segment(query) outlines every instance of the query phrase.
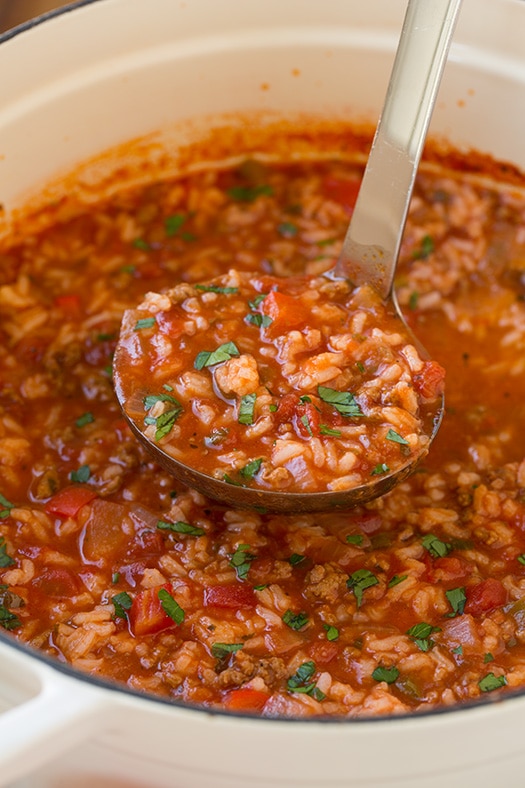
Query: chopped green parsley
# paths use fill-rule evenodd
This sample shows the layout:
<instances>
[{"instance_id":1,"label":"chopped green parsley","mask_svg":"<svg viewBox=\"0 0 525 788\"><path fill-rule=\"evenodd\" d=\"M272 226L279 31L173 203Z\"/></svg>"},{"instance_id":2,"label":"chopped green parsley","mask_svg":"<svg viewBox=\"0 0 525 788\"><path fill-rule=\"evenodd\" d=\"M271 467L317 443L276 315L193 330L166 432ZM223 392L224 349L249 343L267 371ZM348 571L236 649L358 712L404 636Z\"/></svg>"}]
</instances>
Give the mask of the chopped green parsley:
<instances>
[{"instance_id":1,"label":"chopped green parsley","mask_svg":"<svg viewBox=\"0 0 525 788\"><path fill-rule=\"evenodd\" d=\"M422 538L423 547L434 557L445 557L452 549L452 545L441 540L433 534L429 534Z\"/></svg>"},{"instance_id":2,"label":"chopped green parsley","mask_svg":"<svg viewBox=\"0 0 525 788\"><path fill-rule=\"evenodd\" d=\"M233 654L243 648L244 644L242 643L232 643L230 644L217 642L212 644L211 649L212 655L217 659L221 661L227 658L231 654Z\"/></svg>"},{"instance_id":3,"label":"chopped green parsley","mask_svg":"<svg viewBox=\"0 0 525 788\"><path fill-rule=\"evenodd\" d=\"M89 465L82 465L77 470L70 472L70 477L71 481L78 483L86 483L90 479L91 473Z\"/></svg>"},{"instance_id":4,"label":"chopped green parsley","mask_svg":"<svg viewBox=\"0 0 525 788\"><path fill-rule=\"evenodd\" d=\"M363 600L363 592L367 589L378 584L379 582L378 578L369 569L360 569L351 574L347 581L347 588L353 591L357 601L357 606L360 607Z\"/></svg>"},{"instance_id":5,"label":"chopped green parsley","mask_svg":"<svg viewBox=\"0 0 525 788\"><path fill-rule=\"evenodd\" d=\"M339 637L339 631L336 627L332 625L324 624L324 628L326 631L326 637L328 641L336 641Z\"/></svg>"},{"instance_id":6,"label":"chopped green parsley","mask_svg":"<svg viewBox=\"0 0 525 788\"><path fill-rule=\"evenodd\" d=\"M237 577L241 580L245 580L247 577L251 563L254 560L255 556L249 552L250 546L246 544L240 544L231 556L229 564L232 567L236 570Z\"/></svg>"},{"instance_id":7,"label":"chopped green parsley","mask_svg":"<svg viewBox=\"0 0 525 788\"><path fill-rule=\"evenodd\" d=\"M114 595L111 600L114 606L115 612L115 616L123 619L127 618L127 611L129 611L132 605L132 599L130 595L126 592L121 592L121 593Z\"/></svg>"},{"instance_id":8,"label":"chopped green parsley","mask_svg":"<svg viewBox=\"0 0 525 788\"><path fill-rule=\"evenodd\" d=\"M430 650L434 646L434 642L429 635L441 631L441 629L425 622L421 622L411 627L407 632L407 635L409 635L420 650L425 652Z\"/></svg>"},{"instance_id":9,"label":"chopped green parsley","mask_svg":"<svg viewBox=\"0 0 525 788\"><path fill-rule=\"evenodd\" d=\"M221 345L214 351L202 351L196 356L194 364L195 369L200 370L205 367L209 367L228 360L235 356L239 356L240 353L235 343L230 341Z\"/></svg>"},{"instance_id":10,"label":"chopped green parsley","mask_svg":"<svg viewBox=\"0 0 525 788\"><path fill-rule=\"evenodd\" d=\"M7 553L6 541L4 537L0 537L0 568L6 568L15 564L14 559L10 557Z\"/></svg>"},{"instance_id":11,"label":"chopped green parsley","mask_svg":"<svg viewBox=\"0 0 525 788\"><path fill-rule=\"evenodd\" d=\"M240 402L239 409L238 421L240 424L249 425L253 424L254 420L254 412L257 395L256 393L242 395Z\"/></svg>"},{"instance_id":12,"label":"chopped green parsley","mask_svg":"<svg viewBox=\"0 0 525 788\"><path fill-rule=\"evenodd\" d=\"M381 682L385 682L388 684L392 684L398 679L399 675L399 670L395 666L387 667L383 666L379 666L372 672L372 678L376 681Z\"/></svg>"},{"instance_id":13,"label":"chopped green parsley","mask_svg":"<svg viewBox=\"0 0 525 788\"><path fill-rule=\"evenodd\" d=\"M309 622L308 615L304 612L295 613L289 609L284 614L282 617L283 622L293 630L298 631L304 628Z\"/></svg>"},{"instance_id":14,"label":"chopped green parsley","mask_svg":"<svg viewBox=\"0 0 525 788\"><path fill-rule=\"evenodd\" d=\"M273 189L270 185L264 184L252 186L235 186L227 189L227 195L234 200L240 202L253 202L260 196L271 196L275 193Z\"/></svg>"},{"instance_id":15,"label":"chopped green parsley","mask_svg":"<svg viewBox=\"0 0 525 788\"><path fill-rule=\"evenodd\" d=\"M490 672L479 681L478 684L479 687L482 692L488 692L493 691L499 689L507 684L506 678L504 675L496 676L494 673Z\"/></svg>"},{"instance_id":16,"label":"chopped green parsley","mask_svg":"<svg viewBox=\"0 0 525 788\"><path fill-rule=\"evenodd\" d=\"M162 588L158 592L158 597L161 603L161 606L164 611L175 623L179 625L183 623L185 616L185 612L166 589Z\"/></svg>"},{"instance_id":17,"label":"chopped green parsley","mask_svg":"<svg viewBox=\"0 0 525 788\"><path fill-rule=\"evenodd\" d=\"M135 323L134 330L137 331L152 328L156 323L155 317L147 317L149 318L144 318L137 320L136 325Z\"/></svg>"},{"instance_id":18,"label":"chopped green parsley","mask_svg":"<svg viewBox=\"0 0 525 788\"><path fill-rule=\"evenodd\" d=\"M409 445L408 441L392 429L389 429L386 435L386 439L390 441L398 443L402 445Z\"/></svg>"},{"instance_id":19,"label":"chopped green parsley","mask_svg":"<svg viewBox=\"0 0 525 788\"><path fill-rule=\"evenodd\" d=\"M340 414L346 417L359 417L364 415L352 392L339 391L331 388L319 385L317 391L320 398L325 402L332 405Z\"/></svg>"},{"instance_id":20,"label":"chopped green parsley","mask_svg":"<svg viewBox=\"0 0 525 788\"><path fill-rule=\"evenodd\" d=\"M182 521L171 522L160 520L157 523L157 529L164 531L168 531L172 533L196 536L200 536L205 534L205 530L186 522Z\"/></svg>"},{"instance_id":21,"label":"chopped green parsley","mask_svg":"<svg viewBox=\"0 0 525 788\"><path fill-rule=\"evenodd\" d=\"M75 422L75 427L81 428L89 424L94 422L95 418L91 412L86 412L78 418Z\"/></svg>"},{"instance_id":22,"label":"chopped green parsley","mask_svg":"<svg viewBox=\"0 0 525 788\"><path fill-rule=\"evenodd\" d=\"M316 667L314 661L306 661L300 666L294 675L289 678L287 682L287 688L290 692L307 694L319 701L323 701L326 696L316 685L315 681L311 681L316 671Z\"/></svg>"},{"instance_id":23,"label":"chopped green parsley","mask_svg":"<svg viewBox=\"0 0 525 788\"><path fill-rule=\"evenodd\" d=\"M451 618L463 614L467 599L464 586L445 591L445 594L452 608L452 613L447 614L447 617Z\"/></svg>"},{"instance_id":24,"label":"chopped green parsley","mask_svg":"<svg viewBox=\"0 0 525 788\"><path fill-rule=\"evenodd\" d=\"M0 493L0 519L4 519L9 516L12 509L14 508L14 504L9 501Z\"/></svg>"}]
</instances>

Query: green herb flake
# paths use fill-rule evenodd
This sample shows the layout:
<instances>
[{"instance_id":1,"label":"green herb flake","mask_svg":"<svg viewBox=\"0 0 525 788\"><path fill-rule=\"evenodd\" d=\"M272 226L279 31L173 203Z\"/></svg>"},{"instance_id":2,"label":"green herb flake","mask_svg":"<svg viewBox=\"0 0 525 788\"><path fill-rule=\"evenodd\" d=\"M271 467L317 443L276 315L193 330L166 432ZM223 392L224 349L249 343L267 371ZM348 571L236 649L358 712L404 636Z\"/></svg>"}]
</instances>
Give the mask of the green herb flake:
<instances>
[{"instance_id":1,"label":"green herb flake","mask_svg":"<svg viewBox=\"0 0 525 788\"><path fill-rule=\"evenodd\" d=\"M479 681L478 684L479 687L482 692L490 692L501 688L507 684L506 678L504 675L496 676L494 673L490 672Z\"/></svg>"},{"instance_id":2,"label":"green herb flake","mask_svg":"<svg viewBox=\"0 0 525 788\"><path fill-rule=\"evenodd\" d=\"M9 631L19 628L22 624L19 618L6 607L0 603L0 626Z\"/></svg>"},{"instance_id":3,"label":"green herb flake","mask_svg":"<svg viewBox=\"0 0 525 788\"><path fill-rule=\"evenodd\" d=\"M409 309L413 311L416 310L419 302L419 294L417 291L413 291L410 295L409 297L409 301L408 303Z\"/></svg>"},{"instance_id":4,"label":"green herb flake","mask_svg":"<svg viewBox=\"0 0 525 788\"><path fill-rule=\"evenodd\" d=\"M464 586L448 590L445 593L445 594L452 608L452 613L447 614L447 617L451 618L463 614L467 599Z\"/></svg>"},{"instance_id":5,"label":"green herb flake","mask_svg":"<svg viewBox=\"0 0 525 788\"><path fill-rule=\"evenodd\" d=\"M521 553L517 558L518 561L521 565L525 565L525 553ZM1 513L0 515L1 517Z\"/></svg>"},{"instance_id":6,"label":"green herb flake","mask_svg":"<svg viewBox=\"0 0 525 788\"><path fill-rule=\"evenodd\" d=\"M267 588L269 584L267 583L265 584L260 584L253 587L254 590L257 591L262 591Z\"/></svg>"},{"instance_id":7,"label":"green herb flake","mask_svg":"<svg viewBox=\"0 0 525 788\"><path fill-rule=\"evenodd\" d=\"M148 395L143 398L144 410L149 411L157 402L166 402L174 405L179 408L182 408L180 402L174 397L170 394L166 393L166 394L160 393L162 394L152 394Z\"/></svg>"},{"instance_id":8,"label":"green herb flake","mask_svg":"<svg viewBox=\"0 0 525 788\"><path fill-rule=\"evenodd\" d=\"M292 610L288 609L282 617L282 621L293 630L298 631L304 628L309 622L308 615L304 612L294 613Z\"/></svg>"},{"instance_id":9,"label":"green herb flake","mask_svg":"<svg viewBox=\"0 0 525 788\"><path fill-rule=\"evenodd\" d=\"M211 648L211 652L213 656L217 659L221 661L225 660L228 656L235 653L244 647L244 643L234 643L230 644L217 642L212 644Z\"/></svg>"},{"instance_id":10,"label":"green herb flake","mask_svg":"<svg viewBox=\"0 0 525 788\"><path fill-rule=\"evenodd\" d=\"M415 250L412 255L413 259L427 259L432 252L434 252L435 248L433 238L429 235L425 235L422 239L419 249Z\"/></svg>"},{"instance_id":11,"label":"green herb flake","mask_svg":"<svg viewBox=\"0 0 525 788\"><path fill-rule=\"evenodd\" d=\"M294 675L289 678L287 682L287 688L290 692L307 694L315 698L316 700L321 701L326 697L324 693L316 687L315 681L311 681L316 671L316 667L314 661L306 661L300 666Z\"/></svg>"},{"instance_id":12,"label":"green herb flake","mask_svg":"<svg viewBox=\"0 0 525 788\"><path fill-rule=\"evenodd\" d=\"M463 649L462 645L458 645L458 646L452 649L451 652L454 654L458 655L462 655L463 653Z\"/></svg>"},{"instance_id":13,"label":"green herb flake","mask_svg":"<svg viewBox=\"0 0 525 788\"><path fill-rule=\"evenodd\" d=\"M249 313L244 318L246 323L259 327L266 328L272 324L272 319L269 315L257 313Z\"/></svg>"},{"instance_id":14,"label":"green herb flake","mask_svg":"<svg viewBox=\"0 0 525 788\"><path fill-rule=\"evenodd\" d=\"M386 435L386 439L393 442L403 445L409 445L409 442L404 438L392 429L389 429Z\"/></svg>"},{"instance_id":15,"label":"green herb flake","mask_svg":"<svg viewBox=\"0 0 525 788\"><path fill-rule=\"evenodd\" d=\"M391 588L401 583L405 580L407 579L408 575L394 575L390 580L388 583L388 588Z\"/></svg>"},{"instance_id":16,"label":"green herb flake","mask_svg":"<svg viewBox=\"0 0 525 788\"><path fill-rule=\"evenodd\" d=\"M434 557L438 558L441 557L445 557L452 549L452 545L441 540L433 534L429 534L422 538L423 547Z\"/></svg>"},{"instance_id":17,"label":"green herb flake","mask_svg":"<svg viewBox=\"0 0 525 788\"><path fill-rule=\"evenodd\" d=\"M360 534L348 534L346 537L345 541L349 544L358 545L356 546L361 546L363 541L363 536Z\"/></svg>"},{"instance_id":18,"label":"green herb flake","mask_svg":"<svg viewBox=\"0 0 525 788\"><path fill-rule=\"evenodd\" d=\"M151 247L149 243L148 242L141 238L137 238L133 240L132 245L135 248L142 251L150 251Z\"/></svg>"},{"instance_id":19,"label":"green herb flake","mask_svg":"<svg viewBox=\"0 0 525 788\"><path fill-rule=\"evenodd\" d=\"M164 221L164 227L166 236L171 237L177 234L179 230L184 224L186 221L186 216L182 214L175 214L167 217Z\"/></svg>"},{"instance_id":20,"label":"green herb flake","mask_svg":"<svg viewBox=\"0 0 525 788\"><path fill-rule=\"evenodd\" d=\"M4 537L0 537L0 568L6 568L15 564L14 559L10 557L7 553L6 541Z\"/></svg>"},{"instance_id":21,"label":"green herb flake","mask_svg":"<svg viewBox=\"0 0 525 788\"><path fill-rule=\"evenodd\" d=\"M251 479L256 476L260 469L263 461L261 457L260 459L253 460L249 462L239 470L240 475L247 479Z\"/></svg>"},{"instance_id":22,"label":"green herb flake","mask_svg":"<svg viewBox=\"0 0 525 788\"><path fill-rule=\"evenodd\" d=\"M483 660L484 664L487 664L491 662L495 659L492 653L488 652L484 654L484 656Z\"/></svg>"},{"instance_id":23,"label":"green herb flake","mask_svg":"<svg viewBox=\"0 0 525 788\"><path fill-rule=\"evenodd\" d=\"M10 514L12 509L16 506L8 500L0 493L0 519L6 519Z\"/></svg>"},{"instance_id":24,"label":"green herb flake","mask_svg":"<svg viewBox=\"0 0 525 788\"><path fill-rule=\"evenodd\" d=\"M264 184L252 186L235 186L227 189L227 195L234 200L240 202L253 202L260 196L273 196L274 192L273 188L270 185Z\"/></svg>"},{"instance_id":25,"label":"green herb flake","mask_svg":"<svg viewBox=\"0 0 525 788\"><path fill-rule=\"evenodd\" d=\"M296 553L292 553L288 559L288 561L291 565L292 566L296 566L304 561L306 557L303 555Z\"/></svg>"},{"instance_id":26,"label":"green herb flake","mask_svg":"<svg viewBox=\"0 0 525 788\"><path fill-rule=\"evenodd\" d=\"M91 473L89 465L81 465L77 470L70 473L70 480L76 483L86 483L90 479Z\"/></svg>"},{"instance_id":27,"label":"green herb flake","mask_svg":"<svg viewBox=\"0 0 525 788\"><path fill-rule=\"evenodd\" d=\"M330 238L322 239L317 241L316 244L319 247L324 247L332 244L336 242L338 238L331 237Z\"/></svg>"},{"instance_id":28,"label":"green herb flake","mask_svg":"<svg viewBox=\"0 0 525 788\"><path fill-rule=\"evenodd\" d=\"M331 428L324 424L321 424L319 428L320 434L333 437L340 437L342 433L340 430Z\"/></svg>"},{"instance_id":29,"label":"green herb flake","mask_svg":"<svg viewBox=\"0 0 525 788\"><path fill-rule=\"evenodd\" d=\"M339 631L336 627L332 625L324 624L324 628L326 632L326 637L328 641L336 641L339 637Z\"/></svg>"},{"instance_id":30,"label":"green herb flake","mask_svg":"<svg viewBox=\"0 0 525 788\"><path fill-rule=\"evenodd\" d=\"M286 238L292 238L296 236L298 232L298 228L295 224L288 222L284 222L279 224L277 228L278 233L282 236Z\"/></svg>"},{"instance_id":31,"label":"green herb flake","mask_svg":"<svg viewBox=\"0 0 525 788\"><path fill-rule=\"evenodd\" d=\"M201 536L205 534L205 530L186 522L182 521L171 522L160 520L157 523L157 529L164 531L168 531L172 533L194 536Z\"/></svg>"},{"instance_id":32,"label":"green herb flake","mask_svg":"<svg viewBox=\"0 0 525 788\"><path fill-rule=\"evenodd\" d=\"M75 427L81 428L95 421L95 418L91 412L86 412L78 418L75 422Z\"/></svg>"},{"instance_id":33,"label":"green herb flake","mask_svg":"<svg viewBox=\"0 0 525 788\"><path fill-rule=\"evenodd\" d=\"M361 362L359 361L355 363L358 370L361 374L364 374L366 370L364 364Z\"/></svg>"},{"instance_id":34,"label":"green herb flake","mask_svg":"<svg viewBox=\"0 0 525 788\"><path fill-rule=\"evenodd\" d=\"M112 575L112 584L116 584L119 582L120 578L120 573L118 572L114 572Z\"/></svg>"},{"instance_id":35,"label":"green herb flake","mask_svg":"<svg viewBox=\"0 0 525 788\"><path fill-rule=\"evenodd\" d=\"M331 388L319 385L317 388L317 392L320 398L325 402L332 405L340 414L346 417L360 417L364 416L362 411L354 396L351 392L338 391Z\"/></svg>"},{"instance_id":36,"label":"green herb flake","mask_svg":"<svg viewBox=\"0 0 525 788\"><path fill-rule=\"evenodd\" d=\"M236 570L237 577L241 580L246 580L250 567L251 563L256 556L249 552L250 546L246 544L240 544L231 556L229 564L232 567Z\"/></svg>"},{"instance_id":37,"label":"green herb flake","mask_svg":"<svg viewBox=\"0 0 525 788\"><path fill-rule=\"evenodd\" d=\"M135 323L134 330L137 331L152 328L156 323L155 317L147 317L149 318L144 318L137 320L136 325Z\"/></svg>"},{"instance_id":38,"label":"green herb flake","mask_svg":"<svg viewBox=\"0 0 525 788\"><path fill-rule=\"evenodd\" d=\"M385 682L388 684L392 684L398 679L399 675L399 670L395 666L387 667L383 666L379 666L372 672L372 678L376 681L381 682Z\"/></svg>"},{"instance_id":39,"label":"green herb flake","mask_svg":"<svg viewBox=\"0 0 525 788\"><path fill-rule=\"evenodd\" d=\"M205 292L210 292L218 294L226 294L226 295L238 293L239 289L238 287L231 287L225 286L225 287L214 285L210 285L196 284L195 287L198 290Z\"/></svg>"},{"instance_id":40,"label":"green herb flake","mask_svg":"<svg viewBox=\"0 0 525 788\"><path fill-rule=\"evenodd\" d=\"M386 463L379 463L374 467L370 473L370 475L382 475L389 472L390 468L389 467Z\"/></svg>"},{"instance_id":41,"label":"green herb flake","mask_svg":"<svg viewBox=\"0 0 525 788\"><path fill-rule=\"evenodd\" d=\"M159 441L169 433L182 412L182 407L175 407L177 408L170 409L161 414L157 417L147 417L143 420L145 424L152 424L156 426L155 435L155 441Z\"/></svg>"},{"instance_id":42,"label":"green herb flake","mask_svg":"<svg viewBox=\"0 0 525 788\"><path fill-rule=\"evenodd\" d=\"M434 646L434 642L429 635L441 631L441 629L425 622L421 622L411 627L407 632L407 633L421 651L426 652L430 650Z\"/></svg>"},{"instance_id":43,"label":"green herb flake","mask_svg":"<svg viewBox=\"0 0 525 788\"><path fill-rule=\"evenodd\" d=\"M122 592L113 596L111 600L114 606L115 612L115 616L123 619L127 618L127 611L129 611L132 605L132 599L130 595L126 592Z\"/></svg>"},{"instance_id":44,"label":"green herb flake","mask_svg":"<svg viewBox=\"0 0 525 788\"><path fill-rule=\"evenodd\" d=\"M240 353L234 342L230 342L220 345L215 351L201 351L195 359L194 365L195 369L200 370L205 367L209 367L228 360L235 356L239 356Z\"/></svg>"},{"instance_id":45,"label":"green herb flake","mask_svg":"<svg viewBox=\"0 0 525 788\"><path fill-rule=\"evenodd\" d=\"M158 597L161 603L161 606L165 613L178 625L183 623L185 616L185 612L166 589L162 588L158 590Z\"/></svg>"},{"instance_id":46,"label":"green herb flake","mask_svg":"<svg viewBox=\"0 0 525 788\"><path fill-rule=\"evenodd\" d=\"M378 579L369 569L361 569L352 573L347 581L347 588L353 591L357 601L357 606L360 607L363 600L363 593L366 589L376 585L380 582Z\"/></svg>"},{"instance_id":47,"label":"green herb flake","mask_svg":"<svg viewBox=\"0 0 525 788\"><path fill-rule=\"evenodd\" d=\"M257 397L257 393L250 393L242 396L240 401L238 419L238 423L246 425L252 425L254 421L254 415L255 405Z\"/></svg>"},{"instance_id":48,"label":"green herb flake","mask_svg":"<svg viewBox=\"0 0 525 788\"><path fill-rule=\"evenodd\" d=\"M313 433L308 416L305 414L300 417L300 420L307 432L311 437L313 437Z\"/></svg>"}]
</instances>

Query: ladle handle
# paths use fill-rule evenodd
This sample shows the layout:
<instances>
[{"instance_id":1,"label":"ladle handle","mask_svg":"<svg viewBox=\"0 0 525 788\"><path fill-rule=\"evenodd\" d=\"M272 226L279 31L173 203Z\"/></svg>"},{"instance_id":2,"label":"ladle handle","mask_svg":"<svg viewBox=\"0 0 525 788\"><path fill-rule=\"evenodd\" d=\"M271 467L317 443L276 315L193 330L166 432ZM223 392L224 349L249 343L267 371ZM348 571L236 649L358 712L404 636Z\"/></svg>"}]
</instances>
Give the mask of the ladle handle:
<instances>
[{"instance_id":1,"label":"ladle handle","mask_svg":"<svg viewBox=\"0 0 525 788\"><path fill-rule=\"evenodd\" d=\"M370 283L385 299L390 295L401 242L416 174L460 6L462 0L409 0L405 18L383 109L378 125L356 204L335 273L349 279L356 285Z\"/></svg>"}]
</instances>

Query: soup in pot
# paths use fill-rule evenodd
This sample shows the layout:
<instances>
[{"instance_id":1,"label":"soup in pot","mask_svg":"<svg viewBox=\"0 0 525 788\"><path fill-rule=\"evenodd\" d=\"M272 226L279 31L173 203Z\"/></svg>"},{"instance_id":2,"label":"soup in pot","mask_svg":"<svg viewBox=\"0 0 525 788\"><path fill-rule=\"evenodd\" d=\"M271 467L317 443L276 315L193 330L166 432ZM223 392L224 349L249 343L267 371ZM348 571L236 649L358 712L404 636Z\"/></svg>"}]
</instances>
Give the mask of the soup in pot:
<instances>
[{"instance_id":1,"label":"soup in pot","mask_svg":"<svg viewBox=\"0 0 525 788\"><path fill-rule=\"evenodd\" d=\"M129 431L113 391L112 363L122 316L149 292L164 293L178 287L183 311L191 320L199 284L235 269L260 282L291 275L319 276L336 262L358 189L361 163L333 156L282 164L252 157L235 166L209 169L115 193L68 218L55 206L49 206L47 227L5 243L0 259L0 625L14 637L83 672L174 701L277 717L354 717L404 713L447 706L525 687L525 464L522 435L525 418L525 197L519 186L467 173L457 154L454 168L437 160L420 168L404 239L395 290L407 320L447 376L447 412L438 437L418 471L388 495L355 510L317 515L284 515L228 509L179 484L155 464ZM239 458L235 430L213 418L209 381L193 370L175 371L143 405L156 431L167 428L160 417L176 408L177 386L189 385L192 403L209 423L199 446L188 435L186 451L220 456L234 483L247 484L260 472L257 454ZM318 449L320 424L326 433L347 427L338 410L304 397L278 412L268 393L269 428L278 440L299 430L311 458L335 484L351 472L355 456L367 458L367 446L354 429L355 452L345 460ZM296 356L311 338L308 326L299 322L282 350ZM407 432L398 423L386 443L393 457L402 454ZM169 339L178 329L167 316L161 332ZM432 389L439 383L430 373L419 385ZM368 374L357 358L351 375ZM357 324L347 341L363 341ZM247 313L262 321L264 314L257 305ZM301 463L290 464L286 473L303 472ZM373 455L367 474L383 462ZM321 385L333 392L329 377Z\"/></svg>"}]
</instances>

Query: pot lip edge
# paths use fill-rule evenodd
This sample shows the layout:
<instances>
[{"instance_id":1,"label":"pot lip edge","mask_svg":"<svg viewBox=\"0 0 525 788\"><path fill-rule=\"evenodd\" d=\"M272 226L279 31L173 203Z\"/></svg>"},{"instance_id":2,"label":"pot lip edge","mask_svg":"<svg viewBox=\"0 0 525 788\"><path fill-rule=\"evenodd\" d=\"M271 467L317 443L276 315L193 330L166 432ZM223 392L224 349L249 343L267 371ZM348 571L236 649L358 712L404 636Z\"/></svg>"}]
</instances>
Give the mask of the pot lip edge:
<instances>
[{"instance_id":1,"label":"pot lip edge","mask_svg":"<svg viewBox=\"0 0 525 788\"><path fill-rule=\"evenodd\" d=\"M50 20L61 16L76 10L82 7L103 1L101 0L73 0L65 5L52 9L20 23L0 34L0 45L1 45L21 34L26 32Z\"/></svg>"}]
</instances>

